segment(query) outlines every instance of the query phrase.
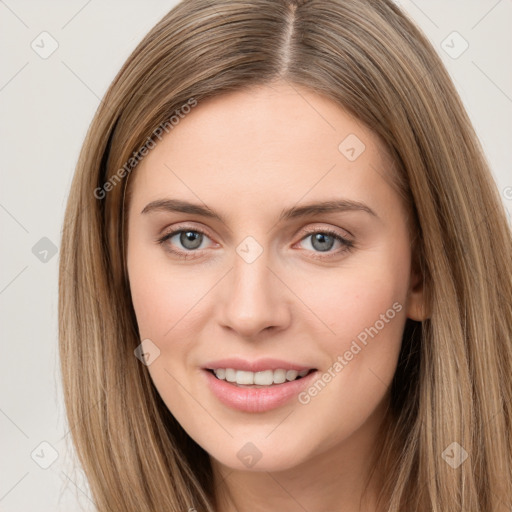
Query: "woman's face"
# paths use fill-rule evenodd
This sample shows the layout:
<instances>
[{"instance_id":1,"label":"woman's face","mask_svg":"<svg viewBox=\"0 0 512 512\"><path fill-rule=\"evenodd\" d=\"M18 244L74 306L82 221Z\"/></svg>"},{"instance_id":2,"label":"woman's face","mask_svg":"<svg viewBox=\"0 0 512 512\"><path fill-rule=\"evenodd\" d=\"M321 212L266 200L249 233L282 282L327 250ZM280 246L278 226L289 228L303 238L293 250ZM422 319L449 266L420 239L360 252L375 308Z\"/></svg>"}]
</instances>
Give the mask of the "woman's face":
<instances>
[{"instance_id":1,"label":"woman's face","mask_svg":"<svg viewBox=\"0 0 512 512\"><path fill-rule=\"evenodd\" d=\"M280 83L214 98L199 104L152 149L130 177L133 195L129 206L128 269L133 302L150 374L165 404L190 436L221 464L231 468L272 471L289 469L342 446L367 446L377 433L396 366L406 317L417 318L422 298L411 270L411 253L405 208L391 184L392 163L378 138L334 103L314 92ZM302 369L310 372L299 380L293 380ZM310 206L329 202L328 207Z\"/></svg>"}]
</instances>

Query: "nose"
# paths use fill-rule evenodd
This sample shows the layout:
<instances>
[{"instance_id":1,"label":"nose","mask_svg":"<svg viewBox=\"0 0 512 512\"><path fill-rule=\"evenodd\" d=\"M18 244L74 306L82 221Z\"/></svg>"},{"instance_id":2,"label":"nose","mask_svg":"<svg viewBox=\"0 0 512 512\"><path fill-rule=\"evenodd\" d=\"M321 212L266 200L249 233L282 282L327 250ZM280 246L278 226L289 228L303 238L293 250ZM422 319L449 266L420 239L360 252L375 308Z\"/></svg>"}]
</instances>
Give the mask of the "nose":
<instances>
[{"instance_id":1,"label":"nose","mask_svg":"<svg viewBox=\"0 0 512 512\"><path fill-rule=\"evenodd\" d=\"M291 292L285 284L283 279L275 269L269 267L269 259L265 250L255 261L249 263L235 253L233 269L224 281L220 307L220 322L223 327L233 330L241 337L253 339L257 338L261 333L270 331L277 332L286 328L289 324L291 316L290 307Z\"/></svg>"}]
</instances>

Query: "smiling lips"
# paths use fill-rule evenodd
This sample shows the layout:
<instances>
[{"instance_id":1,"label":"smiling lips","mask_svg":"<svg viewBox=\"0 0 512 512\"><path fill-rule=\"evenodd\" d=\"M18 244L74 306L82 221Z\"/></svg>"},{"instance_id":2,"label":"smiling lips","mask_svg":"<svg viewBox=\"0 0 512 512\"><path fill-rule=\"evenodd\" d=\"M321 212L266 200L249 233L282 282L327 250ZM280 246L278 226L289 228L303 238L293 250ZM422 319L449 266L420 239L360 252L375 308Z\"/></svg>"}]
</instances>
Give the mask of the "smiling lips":
<instances>
[{"instance_id":1,"label":"smiling lips","mask_svg":"<svg viewBox=\"0 0 512 512\"><path fill-rule=\"evenodd\" d=\"M232 358L207 363L203 368L209 388L220 401L229 407L245 412L260 413L282 406L310 383L317 369L274 359L263 359L252 362L240 359Z\"/></svg>"}]
</instances>

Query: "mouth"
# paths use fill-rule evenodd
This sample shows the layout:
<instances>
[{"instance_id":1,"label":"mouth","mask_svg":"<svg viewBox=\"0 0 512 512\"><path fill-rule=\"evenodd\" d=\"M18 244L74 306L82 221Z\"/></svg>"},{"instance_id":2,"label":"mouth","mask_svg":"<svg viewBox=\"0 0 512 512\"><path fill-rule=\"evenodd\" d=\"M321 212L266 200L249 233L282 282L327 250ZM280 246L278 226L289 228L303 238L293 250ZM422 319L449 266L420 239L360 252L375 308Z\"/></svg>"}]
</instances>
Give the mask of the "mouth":
<instances>
[{"instance_id":1,"label":"mouth","mask_svg":"<svg viewBox=\"0 0 512 512\"><path fill-rule=\"evenodd\" d=\"M259 364L259 371L242 370L228 367L224 368L219 364L215 364L215 368L207 367L202 369L203 374L206 378L205 382L212 393L223 405L242 412L253 413L264 413L291 403L304 389L311 385L318 373L317 369L298 366L294 368L279 368L281 365L266 369L263 365Z\"/></svg>"},{"instance_id":2,"label":"mouth","mask_svg":"<svg viewBox=\"0 0 512 512\"><path fill-rule=\"evenodd\" d=\"M297 381L306 377L317 370L316 368L301 370L301 371L290 369L271 369L255 372L230 368L215 368L217 369L206 368L206 371L210 372L215 378L237 387L244 388L273 388L291 382Z\"/></svg>"}]
</instances>

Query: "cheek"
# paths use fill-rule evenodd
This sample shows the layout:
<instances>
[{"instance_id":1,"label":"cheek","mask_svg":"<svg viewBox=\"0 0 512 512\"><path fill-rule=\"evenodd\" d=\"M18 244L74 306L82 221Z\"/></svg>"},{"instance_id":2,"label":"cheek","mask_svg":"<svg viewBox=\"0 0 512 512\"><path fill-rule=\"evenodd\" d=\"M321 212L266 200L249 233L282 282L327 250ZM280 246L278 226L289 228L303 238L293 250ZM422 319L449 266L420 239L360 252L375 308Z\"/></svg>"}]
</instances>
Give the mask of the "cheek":
<instances>
[{"instance_id":1,"label":"cheek","mask_svg":"<svg viewBox=\"0 0 512 512\"><path fill-rule=\"evenodd\" d=\"M345 346L361 334L360 339L364 344L365 332L376 324L382 338L389 339L391 343L399 344L405 316L407 293L409 282L409 258L407 252L401 252L390 247L389 250L377 251L373 254L335 269L323 270L307 281L295 280L297 293L318 317L328 326L331 333L330 353L349 348Z\"/></svg>"},{"instance_id":2,"label":"cheek","mask_svg":"<svg viewBox=\"0 0 512 512\"><path fill-rule=\"evenodd\" d=\"M407 242L401 243L397 237L395 245L385 245L361 258L329 272L319 272L315 278L303 284L298 293L329 329L330 333L317 338L318 347L328 355L331 362L328 369L323 369L325 387L321 382L303 396L303 403L316 402L312 407L329 408L329 404L336 403L346 411L352 411L359 418L367 417L383 397L395 373L406 319L406 305L410 265Z\"/></svg>"},{"instance_id":3,"label":"cheek","mask_svg":"<svg viewBox=\"0 0 512 512\"><path fill-rule=\"evenodd\" d=\"M139 251L135 247L128 262L128 268L132 300L137 320L141 340L150 339L160 350L159 356L148 366L148 370L155 385L170 411L181 411L190 398L179 383L187 380L187 368L192 364L190 360L192 341L198 337L193 335L200 330L197 313L201 308L201 301L212 287L212 283L178 265L173 266L163 257L164 262L157 258L148 263L152 256L150 251Z\"/></svg>"},{"instance_id":4,"label":"cheek","mask_svg":"<svg viewBox=\"0 0 512 512\"><path fill-rule=\"evenodd\" d=\"M130 277L131 294L139 328L141 338L162 339L165 335L176 323L183 309L186 302L186 288L181 294L177 292L180 286L175 280L171 281L164 276L155 274L152 270L148 269L140 272L133 272Z\"/></svg>"},{"instance_id":5,"label":"cheek","mask_svg":"<svg viewBox=\"0 0 512 512\"><path fill-rule=\"evenodd\" d=\"M331 404L337 403L355 423L367 417L383 398L396 370L405 318L404 295L399 293L394 281L364 280L361 276L360 280L346 279L343 285L324 293L324 300L316 302L323 321L329 325L332 335L325 334L321 340L317 340L319 348L329 355L330 363L320 376L326 386L320 382L303 396L302 403L308 403L313 397L319 410L328 410Z\"/></svg>"},{"instance_id":6,"label":"cheek","mask_svg":"<svg viewBox=\"0 0 512 512\"><path fill-rule=\"evenodd\" d=\"M208 280L198 278L198 273L194 273L183 266L170 264L163 249L158 251L145 249L133 243L133 247L128 246L128 270L132 300L137 319L141 338L157 339L159 344L173 337L175 333L190 323L194 307L209 290ZM180 324L182 319L187 320Z\"/></svg>"}]
</instances>

